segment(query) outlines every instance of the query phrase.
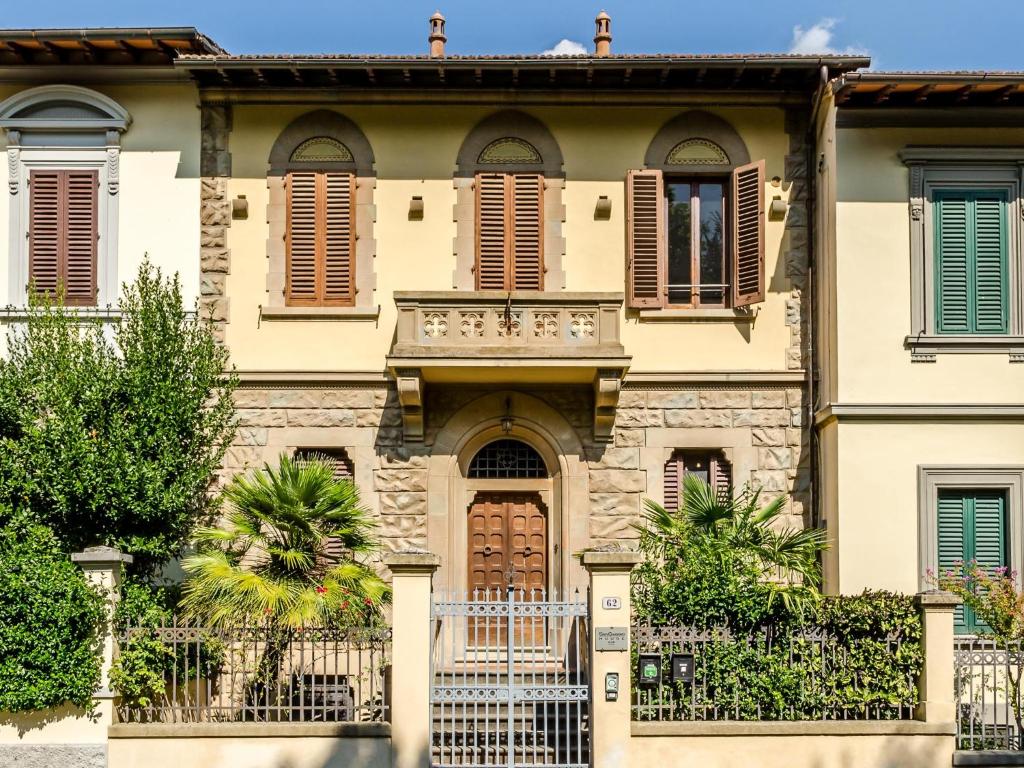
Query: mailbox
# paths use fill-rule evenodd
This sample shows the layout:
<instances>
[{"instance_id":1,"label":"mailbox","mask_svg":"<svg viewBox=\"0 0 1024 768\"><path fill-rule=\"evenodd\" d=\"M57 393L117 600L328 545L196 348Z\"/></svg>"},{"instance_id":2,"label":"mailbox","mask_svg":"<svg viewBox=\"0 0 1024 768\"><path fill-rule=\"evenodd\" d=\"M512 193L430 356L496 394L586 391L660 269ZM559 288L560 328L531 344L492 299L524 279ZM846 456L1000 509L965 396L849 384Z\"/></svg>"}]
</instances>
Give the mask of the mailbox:
<instances>
[{"instance_id":1,"label":"mailbox","mask_svg":"<svg viewBox=\"0 0 1024 768\"><path fill-rule=\"evenodd\" d=\"M691 654L673 654L671 657L671 673L673 682L679 682L692 683L694 679L694 656Z\"/></svg>"},{"instance_id":2,"label":"mailbox","mask_svg":"<svg viewBox=\"0 0 1024 768\"><path fill-rule=\"evenodd\" d=\"M637 664L637 684L642 687L657 687L661 682L661 658L660 654L639 654Z\"/></svg>"}]
</instances>

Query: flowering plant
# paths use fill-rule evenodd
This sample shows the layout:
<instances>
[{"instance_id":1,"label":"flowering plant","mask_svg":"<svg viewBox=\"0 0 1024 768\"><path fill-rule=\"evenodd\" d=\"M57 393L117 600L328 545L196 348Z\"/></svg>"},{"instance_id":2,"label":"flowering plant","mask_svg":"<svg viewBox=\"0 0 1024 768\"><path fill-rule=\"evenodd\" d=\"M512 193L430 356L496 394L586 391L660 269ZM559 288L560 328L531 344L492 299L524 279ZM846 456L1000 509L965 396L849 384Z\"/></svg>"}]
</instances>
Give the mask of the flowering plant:
<instances>
[{"instance_id":1,"label":"flowering plant","mask_svg":"<svg viewBox=\"0 0 1024 768\"><path fill-rule=\"evenodd\" d=\"M1004 567L986 569L973 560L967 561L955 561L954 566L937 574L930 574L930 580L943 590L956 594L990 630L986 633L1005 641L1024 639L1024 595L1017 587L1017 573Z\"/></svg>"}]
</instances>

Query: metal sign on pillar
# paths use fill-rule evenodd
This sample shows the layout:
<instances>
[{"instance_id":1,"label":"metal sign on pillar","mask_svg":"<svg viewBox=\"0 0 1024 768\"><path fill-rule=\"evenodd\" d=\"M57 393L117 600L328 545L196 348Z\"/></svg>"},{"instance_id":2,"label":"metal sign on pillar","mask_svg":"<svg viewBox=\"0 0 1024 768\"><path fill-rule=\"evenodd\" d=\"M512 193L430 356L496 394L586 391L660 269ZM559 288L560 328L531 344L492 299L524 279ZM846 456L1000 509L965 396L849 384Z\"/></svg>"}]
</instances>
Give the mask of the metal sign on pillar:
<instances>
[{"instance_id":1,"label":"metal sign on pillar","mask_svg":"<svg viewBox=\"0 0 1024 768\"><path fill-rule=\"evenodd\" d=\"M587 654L588 603L586 594L562 595L510 586L506 588L435 597L431 610L432 632L432 765L436 768L471 768L545 766L549 768L588 768L590 758L589 735L590 684Z\"/></svg>"}]
</instances>

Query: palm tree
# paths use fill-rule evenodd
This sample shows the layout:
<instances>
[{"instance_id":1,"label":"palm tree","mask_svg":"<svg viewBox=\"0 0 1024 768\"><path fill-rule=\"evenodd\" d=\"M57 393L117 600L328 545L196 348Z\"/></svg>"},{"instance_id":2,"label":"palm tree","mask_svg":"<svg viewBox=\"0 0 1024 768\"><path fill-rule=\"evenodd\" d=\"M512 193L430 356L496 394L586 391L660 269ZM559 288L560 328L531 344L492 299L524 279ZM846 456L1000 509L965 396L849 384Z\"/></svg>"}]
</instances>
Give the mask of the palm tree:
<instances>
[{"instance_id":1,"label":"palm tree","mask_svg":"<svg viewBox=\"0 0 1024 768\"><path fill-rule=\"evenodd\" d=\"M297 461L282 453L276 470L268 465L250 475L236 477L223 492L229 508L221 526L200 528L196 533L197 553L185 559L181 565L189 577L184 586L182 605L186 613L216 627L261 623L280 628L354 626L374 618L391 598L388 586L361 560L377 549L369 512L360 506L357 489L350 481L334 479L332 466L321 459Z\"/></svg>"},{"instance_id":2,"label":"palm tree","mask_svg":"<svg viewBox=\"0 0 1024 768\"><path fill-rule=\"evenodd\" d=\"M308 628L364 626L378 620L383 605L390 601L390 590L380 577L361 560L376 549L369 512L360 506L357 489L350 481L334 479L332 466L321 458L297 461L282 453L276 470L268 465L249 476L237 476L223 492L229 508L222 526L201 528L196 532L197 553L181 562L189 578L184 584L182 606L186 614L218 629L239 626L260 627L263 647L253 676L248 683L248 701L254 715L280 690L279 679L283 662L296 633Z\"/></svg>"},{"instance_id":3,"label":"palm tree","mask_svg":"<svg viewBox=\"0 0 1024 768\"><path fill-rule=\"evenodd\" d=\"M800 612L806 603L817 598L821 577L820 555L828 546L824 531L812 528L795 529L781 524L787 498L783 493L761 507L761 491L746 489L736 496L718 493L711 485L691 474L685 477L680 509L677 514L650 500L646 500L645 524L639 526L642 545L648 552L663 558L670 553L684 551L695 545L720 557L724 568L737 558L759 570L768 593L769 605L778 596L789 609Z\"/></svg>"}]
</instances>

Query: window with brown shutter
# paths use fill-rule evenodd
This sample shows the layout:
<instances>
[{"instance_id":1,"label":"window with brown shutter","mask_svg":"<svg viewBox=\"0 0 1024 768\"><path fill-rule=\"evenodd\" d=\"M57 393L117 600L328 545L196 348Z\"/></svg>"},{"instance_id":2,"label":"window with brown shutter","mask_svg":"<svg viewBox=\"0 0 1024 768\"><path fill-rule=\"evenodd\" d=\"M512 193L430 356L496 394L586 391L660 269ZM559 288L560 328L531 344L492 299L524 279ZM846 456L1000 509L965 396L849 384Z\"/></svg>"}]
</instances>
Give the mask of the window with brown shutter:
<instances>
[{"instance_id":1,"label":"window with brown shutter","mask_svg":"<svg viewBox=\"0 0 1024 768\"><path fill-rule=\"evenodd\" d=\"M720 451L694 451L676 450L664 467L664 506L668 511L675 512L681 508L683 488L683 479L688 475L693 475L710 484L720 499L727 500L732 497L732 477L731 466Z\"/></svg>"},{"instance_id":2,"label":"window with brown shutter","mask_svg":"<svg viewBox=\"0 0 1024 768\"><path fill-rule=\"evenodd\" d=\"M29 228L29 278L31 289L50 297L63 292L63 302L69 306L94 306L97 300L98 180L97 170L31 170L30 175Z\"/></svg>"},{"instance_id":3,"label":"window with brown shutter","mask_svg":"<svg viewBox=\"0 0 1024 768\"><path fill-rule=\"evenodd\" d=\"M627 282L628 306L638 309L666 308L741 307L764 300L765 286L764 255L764 161L735 168L730 177L709 175L675 176L656 169L629 171L627 178Z\"/></svg>"},{"instance_id":4,"label":"window with brown shutter","mask_svg":"<svg viewBox=\"0 0 1024 768\"><path fill-rule=\"evenodd\" d=\"M317 460L327 463L333 468L333 476L336 481L343 480L354 482L354 467L345 449L318 449L298 448L293 455L297 464ZM340 539L328 538L324 553L334 564L345 556L345 550Z\"/></svg>"},{"instance_id":5,"label":"window with brown shutter","mask_svg":"<svg viewBox=\"0 0 1024 768\"><path fill-rule=\"evenodd\" d=\"M544 290L543 233L543 197L544 177L539 174L515 173L478 173L475 180L476 198L476 260L475 269L477 290Z\"/></svg>"},{"instance_id":6,"label":"window with brown shutter","mask_svg":"<svg viewBox=\"0 0 1024 768\"><path fill-rule=\"evenodd\" d=\"M764 232L764 160L737 168L733 171L732 178L734 207L733 222L733 282L732 303L735 308L763 301L765 293Z\"/></svg>"},{"instance_id":7,"label":"window with brown shutter","mask_svg":"<svg viewBox=\"0 0 1024 768\"><path fill-rule=\"evenodd\" d=\"M286 291L287 303L292 306L348 306L355 303L355 178L353 173L326 171L290 171L287 176L287 242Z\"/></svg>"}]
</instances>

